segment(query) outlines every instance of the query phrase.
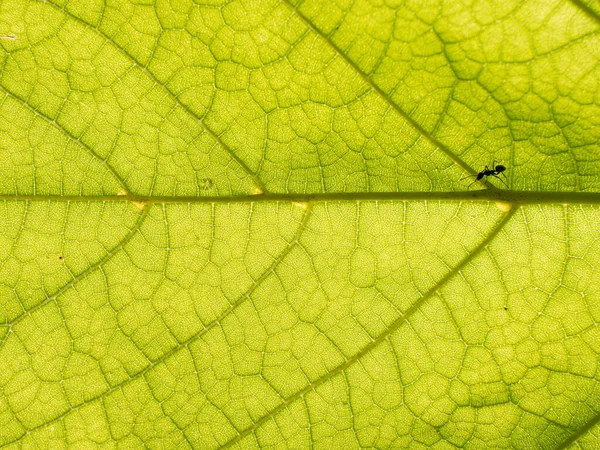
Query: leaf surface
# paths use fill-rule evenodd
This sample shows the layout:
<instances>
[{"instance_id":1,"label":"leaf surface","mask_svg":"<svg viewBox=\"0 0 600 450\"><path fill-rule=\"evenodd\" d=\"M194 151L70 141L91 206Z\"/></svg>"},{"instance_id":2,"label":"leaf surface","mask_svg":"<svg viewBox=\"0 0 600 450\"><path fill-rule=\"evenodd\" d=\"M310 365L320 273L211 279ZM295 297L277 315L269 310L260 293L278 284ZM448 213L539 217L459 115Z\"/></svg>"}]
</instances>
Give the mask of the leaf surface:
<instances>
[{"instance_id":1,"label":"leaf surface","mask_svg":"<svg viewBox=\"0 0 600 450\"><path fill-rule=\"evenodd\" d=\"M600 444L600 208L600 9L596 0L502 2L262 0L206 1L1 0L0 15L0 446L4 448L437 448L596 449Z\"/></svg>"}]
</instances>

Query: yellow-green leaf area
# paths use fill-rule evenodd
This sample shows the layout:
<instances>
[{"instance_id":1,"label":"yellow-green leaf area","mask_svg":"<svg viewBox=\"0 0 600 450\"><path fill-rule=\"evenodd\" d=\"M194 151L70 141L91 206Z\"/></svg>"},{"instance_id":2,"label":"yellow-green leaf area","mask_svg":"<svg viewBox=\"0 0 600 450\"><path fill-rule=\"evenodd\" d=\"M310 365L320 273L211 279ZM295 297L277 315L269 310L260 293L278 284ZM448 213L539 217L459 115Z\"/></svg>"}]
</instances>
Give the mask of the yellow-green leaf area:
<instances>
[{"instance_id":1,"label":"yellow-green leaf area","mask_svg":"<svg viewBox=\"0 0 600 450\"><path fill-rule=\"evenodd\" d=\"M0 3L0 448L307 449L594 449L599 447L600 397L600 14L596 0L457 1L189 0L5 0Z\"/></svg>"}]
</instances>

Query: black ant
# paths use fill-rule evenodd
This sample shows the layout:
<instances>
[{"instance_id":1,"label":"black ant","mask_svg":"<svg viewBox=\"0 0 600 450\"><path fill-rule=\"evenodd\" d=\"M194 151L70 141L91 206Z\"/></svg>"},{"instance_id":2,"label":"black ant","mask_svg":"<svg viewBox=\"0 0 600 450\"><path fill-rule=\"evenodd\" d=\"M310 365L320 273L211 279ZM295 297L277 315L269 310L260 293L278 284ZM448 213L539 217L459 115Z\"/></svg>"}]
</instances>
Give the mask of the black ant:
<instances>
[{"instance_id":1,"label":"black ant","mask_svg":"<svg viewBox=\"0 0 600 450\"><path fill-rule=\"evenodd\" d=\"M492 165L493 168L491 169L487 166L475 176L476 180L468 186L470 186L480 180L484 177L493 176L497 178L504 184L508 187L505 181L501 179L498 175L501 174L506 178L503 172L507 169L504 165L495 165L497 166Z\"/></svg>"}]
</instances>

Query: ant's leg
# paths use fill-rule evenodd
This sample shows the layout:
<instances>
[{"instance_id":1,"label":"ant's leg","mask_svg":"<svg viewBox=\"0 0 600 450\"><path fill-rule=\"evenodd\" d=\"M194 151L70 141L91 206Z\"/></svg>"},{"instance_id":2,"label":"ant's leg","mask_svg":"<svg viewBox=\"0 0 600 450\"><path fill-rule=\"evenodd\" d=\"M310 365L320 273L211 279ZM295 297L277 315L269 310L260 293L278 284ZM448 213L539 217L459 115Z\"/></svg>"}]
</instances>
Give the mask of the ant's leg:
<instances>
[{"instance_id":1,"label":"ant's leg","mask_svg":"<svg viewBox=\"0 0 600 450\"><path fill-rule=\"evenodd\" d=\"M459 181L461 181L468 178L475 177L475 178L479 177L479 176L481 172L477 174L469 174L464 176L459 179ZM474 180L477 181L477 180L478 179Z\"/></svg>"},{"instance_id":2,"label":"ant's leg","mask_svg":"<svg viewBox=\"0 0 600 450\"><path fill-rule=\"evenodd\" d=\"M479 181L481 181L477 179L471 183L467 188L468 189L470 189L471 186Z\"/></svg>"},{"instance_id":3,"label":"ant's leg","mask_svg":"<svg viewBox=\"0 0 600 450\"><path fill-rule=\"evenodd\" d=\"M504 184L508 187L507 183L499 177L498 176L494 174L494 175L491 176L495 176L493 177L497 178Z\"/></svg>"},{"instance_id":4,"label":"ant's leg","mask_svg":"<svg viewBox=\"0 0 600 450\"><path fill-rule=\"evenodd\" d=\"M468 187L468 189L474 184L479 181L481 181L484 176L485 176L483 172L479 172L476 176L476 178Z\"/></svg>"}]
</instances>

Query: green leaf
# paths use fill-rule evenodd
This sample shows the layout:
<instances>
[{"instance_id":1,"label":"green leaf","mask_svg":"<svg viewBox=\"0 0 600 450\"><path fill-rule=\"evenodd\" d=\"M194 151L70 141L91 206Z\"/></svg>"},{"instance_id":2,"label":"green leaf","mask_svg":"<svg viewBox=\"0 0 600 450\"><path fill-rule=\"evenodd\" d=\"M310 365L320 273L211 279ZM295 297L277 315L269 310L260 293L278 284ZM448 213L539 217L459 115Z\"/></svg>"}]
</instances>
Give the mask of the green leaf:
<instances>
[{"instance_id":1,"label":"green leaf","mask_svg":"<svg viewBox=\"0 0 600 450\"><path fill-rule=\"evenodd\" d=\"M600 444L600 5L596 0L442 2L438 1L210 0L133 1L121 0L1 0L0 13L0 448L275 448L596 449Z\"/></svg>"}]
</instances>

